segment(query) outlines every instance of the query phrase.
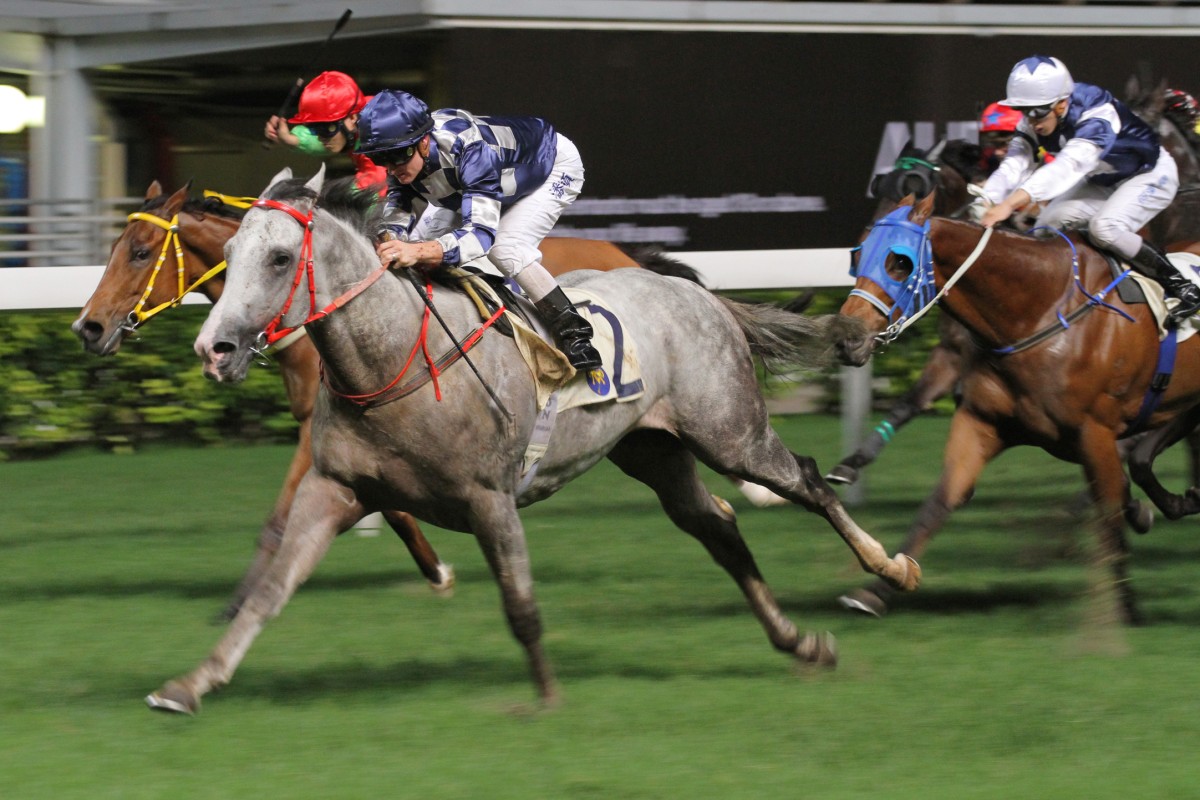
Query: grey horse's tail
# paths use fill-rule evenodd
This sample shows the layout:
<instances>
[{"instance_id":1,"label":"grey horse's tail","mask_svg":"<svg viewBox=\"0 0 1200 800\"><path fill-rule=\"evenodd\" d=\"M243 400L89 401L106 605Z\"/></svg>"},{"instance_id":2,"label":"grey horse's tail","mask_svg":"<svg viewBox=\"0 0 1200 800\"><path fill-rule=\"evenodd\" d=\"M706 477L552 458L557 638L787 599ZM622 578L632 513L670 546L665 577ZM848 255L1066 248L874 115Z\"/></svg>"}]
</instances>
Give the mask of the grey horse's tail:
<instances>
[{"instance_id":1,"label":"grey horse's tail","mask_svg":"<svg viewBox=\"0 0 1200 800\"><path fill-rule=\"evenodd\" d=\"M856 319L836 314L816 315L802 315L768 304L739 302L718 296L720 301L734 317L747 339L752 355L759 357L768 371L775 373L797 368L814 369L830 365L834 359L836 343L843 339L861 334L862 323Z\"/></svg>"}]
</instances>

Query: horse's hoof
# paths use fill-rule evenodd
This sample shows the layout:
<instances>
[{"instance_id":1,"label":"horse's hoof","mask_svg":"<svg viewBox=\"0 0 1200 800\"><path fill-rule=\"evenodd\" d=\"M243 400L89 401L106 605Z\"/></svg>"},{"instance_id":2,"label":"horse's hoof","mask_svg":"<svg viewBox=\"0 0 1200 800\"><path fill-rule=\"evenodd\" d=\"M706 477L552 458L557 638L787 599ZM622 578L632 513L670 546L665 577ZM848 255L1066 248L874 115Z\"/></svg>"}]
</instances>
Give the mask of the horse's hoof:
<instances>
[{"instance_id":1,"label":"horse's hoof","mask_svg":"<svg viewBox=\"0 0 1200 800\"><path fill-rule=\"evenodd\" d=\"M1154 508L1149 504L1135 499L1125 508L1125 518L1135 533L1144 534L1151 530L1154 522Z\"/></svg>"},{"instance_id":2,"label":"horse's hoof","mask_svg":"<svg viewBox=\"0 0 1200 800\"><path fill-rule=\"evenodd\" d=\"M157 691L146 696L145 701L151 709L156 710L192 715L196 714L200 707L200 700L190 691L177 681L170 681Z\"/></svg>"},{"instance_id":3,"label":"horse's hoof","mask_svg":"<svg viewBox=\"0 0 1200 800\"><path fill-rule=\"evenodd\" d=\"M896 584L896 588L905 591L915 591L920 585L922 578L922 570L919 564L911 557L901 552L893 558L893 563L903 570L903 578Z\"/></svg>"},{"instance_id":4,"label":"horse's hoof","mask_svg":"<svg viewBox=\"0 0 1200 800\"><path fill-rule=\"evenodd\" d=\"M887 612L887 604L876 594L870 590L861 589L849 594L840 596L837 601L845 609L877 618L882 618Z\"/></svg>"},{"instance_id":5,"label":"horse's hoof","mask_svg":"<svg viewBox=\"0 0 1200 800\"><path fill-rule=\"evenodd\" d=\"M809 632L804 635L794 651L796 658L807 665L831 668L835 667L838 662L836 640L830 632L816 634Z\"/></svg>"},{"instance_id":6,"label":"horse's hoof","mask_svg":"<svg viewBox=\"0 0 1200 800\"><path fill-rule=\"evenodd\" d=\"M456 579L455 573L452 565L440 563L438 565L438 580L429 582L430 588L438 597L449 598L453 596Z\"/></svg>"},{"instance_id":7,"label":"horse's hoof","mask_svg":"<svg viewBox=\"0 0 1200 800\"><path fill-rule=\"evenodd\" d=\"M769 488L755 483L744 481L738 484L738 488L753 505L761 508L785 505L792 503L788 499L777 494Z\"/></svg>"},{"instance_id":8,"label":"horse's hoof","mask_svg":"<svg viewBox=\"0 0 1200 800\"><path fill-rule=\"evenodd\" d=\"M830 483L848 485L853 484L859 479L859 471L844 464L838 464L825 475L825 480Z\"/></svg>"}]
</instances>

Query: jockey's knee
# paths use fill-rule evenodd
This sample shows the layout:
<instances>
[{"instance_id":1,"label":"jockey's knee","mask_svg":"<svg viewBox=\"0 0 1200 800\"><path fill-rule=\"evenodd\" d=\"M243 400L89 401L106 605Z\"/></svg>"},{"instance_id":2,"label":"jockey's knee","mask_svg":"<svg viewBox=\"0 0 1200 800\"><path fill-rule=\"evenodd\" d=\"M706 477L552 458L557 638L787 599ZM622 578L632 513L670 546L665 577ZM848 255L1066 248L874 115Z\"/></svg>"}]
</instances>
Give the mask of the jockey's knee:
<instances>
[{"instance_id":1,"label":"jockey's knee","mask_svg":"<svg viewBox=\"0 0 1200 800\"><path fill-rule=\"evenodd\" d=\"M1131 231L1117 220L1110 217L1097 217L1091 221L1088 227L1088 234L1093 243L1099 247L1113 251L1125 257L1132 257L1139 249L1142 241L1139 235Z\"/></svg>"},{"instance_id":2,"label":"jockey's knee","mask_svg":"<svg viewBox=\"0 0 1200 800\"><path fill-rule=\"evenodd\" d=\"M527 266L540 259L540 254L536 248L532 249L516 243L496 243L488 253L488 259L501 273L509 277L514 277Z\"/></svg>"}]
</instances>

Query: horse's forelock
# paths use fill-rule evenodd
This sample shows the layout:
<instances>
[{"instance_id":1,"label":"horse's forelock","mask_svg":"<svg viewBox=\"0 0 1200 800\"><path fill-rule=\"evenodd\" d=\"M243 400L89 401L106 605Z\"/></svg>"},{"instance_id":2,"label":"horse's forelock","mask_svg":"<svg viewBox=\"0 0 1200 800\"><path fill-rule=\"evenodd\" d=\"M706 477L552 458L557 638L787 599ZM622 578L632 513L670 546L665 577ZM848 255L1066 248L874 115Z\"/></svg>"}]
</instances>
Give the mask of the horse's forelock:
<instances>
[{"instance_id":1,"label":"horse's forelock","mask_svg":"<svg viewBox=\"0 0 1200 800\"><path fill-rule=\"evenodd\" d=\"M294 178L281 181L269 187L265 194L265 198L281 202L288 203L301 200L314 201L317 196L315 192L306 186L306 178Z\"/></svg>"}]
</instances>

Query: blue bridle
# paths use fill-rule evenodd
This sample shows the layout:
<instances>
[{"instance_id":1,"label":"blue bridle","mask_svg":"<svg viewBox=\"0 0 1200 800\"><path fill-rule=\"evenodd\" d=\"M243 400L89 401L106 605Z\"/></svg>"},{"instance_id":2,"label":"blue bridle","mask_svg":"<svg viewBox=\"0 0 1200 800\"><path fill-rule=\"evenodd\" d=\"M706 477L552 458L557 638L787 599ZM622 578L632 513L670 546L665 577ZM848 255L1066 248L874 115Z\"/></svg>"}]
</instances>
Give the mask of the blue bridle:
<instances>
[{"instance_id":1,"label":"blue bridle","mask_svg":"<svg viewBox=\"0 0 1200 800\"><path fill-rule=\"evenodd\" d=\"M895 325L901 324L918 311L933 301L936 294L931 250L929 240L930 222L919 225L908 220L911 206L901 206L874 223L866 239L856 250L860 251L859 263L851 267L850 274L854 277L863 277L877 285L891 301L891 306L869 293L856 288L849 293L870 303ZM887 273L886 262L890 253L906 259L914 266L906 280L897 282ZM892 321L892 315L898 312L900 317Z\"/></svg>"}]
</instances>

